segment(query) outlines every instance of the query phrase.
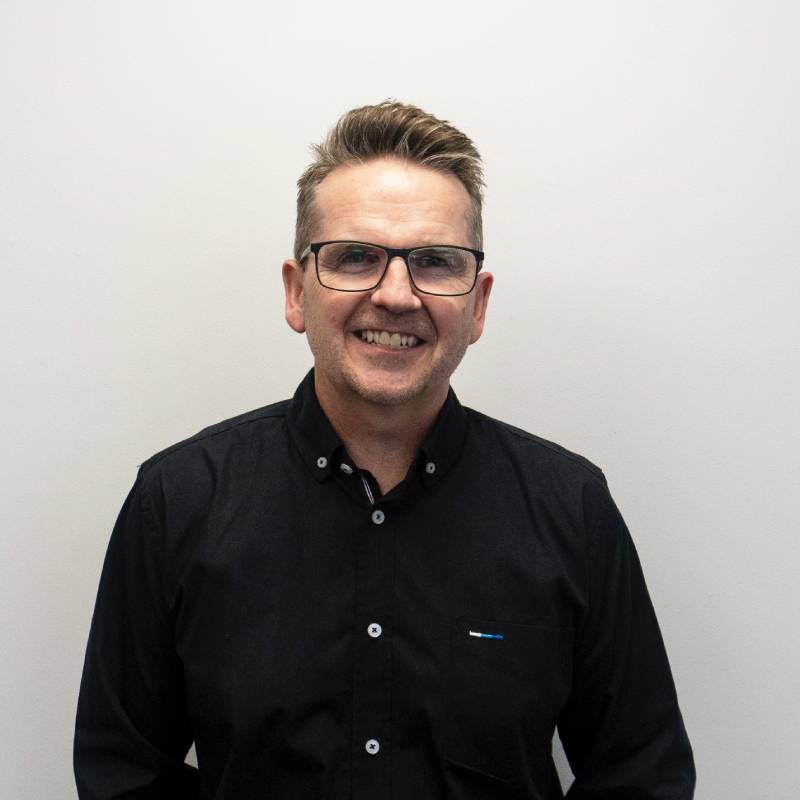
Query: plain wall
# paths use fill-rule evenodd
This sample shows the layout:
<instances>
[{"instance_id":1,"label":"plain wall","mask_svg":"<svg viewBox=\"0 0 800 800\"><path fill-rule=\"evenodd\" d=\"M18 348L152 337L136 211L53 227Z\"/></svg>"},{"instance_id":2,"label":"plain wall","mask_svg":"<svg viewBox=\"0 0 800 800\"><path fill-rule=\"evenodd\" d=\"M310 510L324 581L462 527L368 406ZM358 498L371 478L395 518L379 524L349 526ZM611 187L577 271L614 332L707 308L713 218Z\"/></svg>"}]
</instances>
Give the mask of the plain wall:
<instances>
[{"instance_id":1,"label":"plain wall","mask_svg":"<svg viewBox=\"0 0 800 800\"><path fill-rule=\"evenodd\" d=\"M0 1L0 227L3 433L0 610L3 632L0 797L53 800L74 796L71 747L77 690L101 563L114 520L144 458L208 424L288 396L312 362L306 343L284 323L280 262L291 253L296 179L308 160L308 149L347 108L396 96L452 121L472 136L486 160L486 265L496 276L484 338L469 351L453 382L462 402L577 451L602 467L638 547L669 654L698 768L698 799L795 798L800 711L798 553L799 436L798 107L797 2L671 2L321 3L4 0Z\"/></svg>"}]
</instances>

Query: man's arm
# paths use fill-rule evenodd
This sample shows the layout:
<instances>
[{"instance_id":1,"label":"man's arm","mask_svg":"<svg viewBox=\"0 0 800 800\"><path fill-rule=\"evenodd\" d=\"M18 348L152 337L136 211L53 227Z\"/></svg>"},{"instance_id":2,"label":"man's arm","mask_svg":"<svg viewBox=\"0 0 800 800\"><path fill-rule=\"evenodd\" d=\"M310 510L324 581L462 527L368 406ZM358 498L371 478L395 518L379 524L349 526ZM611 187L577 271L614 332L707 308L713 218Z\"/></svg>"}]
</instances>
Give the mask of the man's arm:
<instances>
[{"instance_id":1,"label":"man's arm","mask_svg":"<svg viewBox=\"0 0 800 800\"><path fill-rule=\"evenodd\" d=\"M197 797L198 772L182 762L192 740L186 712L182 666L172 647L171 612L163 594L163 538L146 498L141 469L117 519L106 554L87 649L78 705L74 749L74 768L80 800L172 798L178 800Z\"/></svg>"},{"instance_id":2,"label":"man's arm","mask_svg":"<svg viewBox=\"0 0 800 800\"><path fill-rule=\"evenodd\" d=\"M576 637L572 694L558 722L559 734L575 777L566 800L688 800L694 795L695 773L692 752L682 719L664 645L633 542L625 524L606 487L587 488L587 521L590 526L588 575L589 587L589 608Z\"/></svg>"}]
</instances>

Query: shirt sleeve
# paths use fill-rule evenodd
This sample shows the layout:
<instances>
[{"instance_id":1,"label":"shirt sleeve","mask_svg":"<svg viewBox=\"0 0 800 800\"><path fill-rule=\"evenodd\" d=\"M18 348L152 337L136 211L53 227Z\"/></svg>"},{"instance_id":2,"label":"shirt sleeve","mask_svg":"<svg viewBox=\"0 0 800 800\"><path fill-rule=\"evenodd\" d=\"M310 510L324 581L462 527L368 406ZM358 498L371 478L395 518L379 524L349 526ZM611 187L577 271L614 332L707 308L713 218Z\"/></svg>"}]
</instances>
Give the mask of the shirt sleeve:
<instances>
[{"instance_id":1,"label":"shirt sleeve","mask_svg":"<svg viewBox=\"0 0 800 800\"><path fill-rule=\"evenodd\" d=\"M198 772L183 762L192 740L187 714L181 662L174 651L170 609L163 592L163 538L147 499L142 467L117 519L105 557L87 648L78 701L74 747L74 769L80 800L145 800L169 797L178 800L197 797Z\"/></svg>"},{"instance_id":2,"label":"shirt sleeve","mask_svg":"<svg viewBox=\"0 0 800 800\"><path fill-rule=\"evenodd\" d=\"M576 636L573 666L573 689L558 723L559 734L575 779L566 796L567 800L691 800L696 782L693 756L681 715L665 648L633 541L604 481L586 490L588 538L588 608Z\"/></svg>"}]
</instances>

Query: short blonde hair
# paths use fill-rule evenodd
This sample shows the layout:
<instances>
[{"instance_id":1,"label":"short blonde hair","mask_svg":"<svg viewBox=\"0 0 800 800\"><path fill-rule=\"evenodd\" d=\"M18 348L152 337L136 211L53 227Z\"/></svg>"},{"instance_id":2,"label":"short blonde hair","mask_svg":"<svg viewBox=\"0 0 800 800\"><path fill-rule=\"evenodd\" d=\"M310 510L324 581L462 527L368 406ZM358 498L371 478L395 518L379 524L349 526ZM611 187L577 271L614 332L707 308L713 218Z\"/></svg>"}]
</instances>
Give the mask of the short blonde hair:
<instances>
[{"instance_id":1,"label":"short blonde hair","mask_svg":"<svg viewBox=\"0 0 800 800\"><path fill-rule=\"evenodd\" d=\"M453 175L461 181L471 200L470 226L475 240L473 246L482 250L482 189L484 185L481 158L472 141L447 121L441 120L415 106L388 100L378 104L360 107L346 112L329 132L324 141L311 147L315 158L298 180L297 213L294 250L298 261L310 243L320 217L315 204L315 189L331 171L342 165L364 163L379 157L394 156L440 172Z\"/></svg>"}]
</instances>

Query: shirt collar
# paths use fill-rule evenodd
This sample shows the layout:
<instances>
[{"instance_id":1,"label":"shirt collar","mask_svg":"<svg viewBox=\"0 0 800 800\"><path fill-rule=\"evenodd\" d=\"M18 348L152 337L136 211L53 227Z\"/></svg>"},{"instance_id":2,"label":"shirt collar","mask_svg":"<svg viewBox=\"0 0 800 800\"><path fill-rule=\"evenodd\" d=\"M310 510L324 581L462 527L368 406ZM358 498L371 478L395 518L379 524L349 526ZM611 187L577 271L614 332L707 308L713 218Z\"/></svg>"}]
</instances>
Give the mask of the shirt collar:
<instances>
[{"instance_id":1,"label":"shirt collar","mask_svg":"<svg viewBox=\"0 0 800 800\"><path fill-rule=\"evenodd\" d=\"M342 446L342 442L322 410L317 398L314 386L314 370L311 369L298 387L289 405L288 414L289 429L304 462L318 481L324 481L330 474L336 451Z\"/></svg>"},{"instance_id":2,"label":"shirt collar","mask_svg":"<svg viewBox=\"0 0 800 800\"><path fill-rule=\"evenodd\" d=\"M325 415L318 401L314 387L314 370L311 369L298 387L289 405L288 414L289 429L305 463L318 482L327 479L336 463L337 450L344 447L341 440ZM424 439L415 463L424 486L431 486L439 481L457 462L463 450L468 426L466 412L458 400L454 391L450 388L444 404Z\"/></svg>"}]
</instances>

